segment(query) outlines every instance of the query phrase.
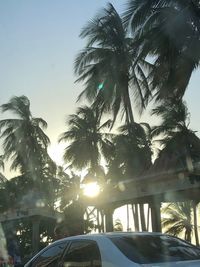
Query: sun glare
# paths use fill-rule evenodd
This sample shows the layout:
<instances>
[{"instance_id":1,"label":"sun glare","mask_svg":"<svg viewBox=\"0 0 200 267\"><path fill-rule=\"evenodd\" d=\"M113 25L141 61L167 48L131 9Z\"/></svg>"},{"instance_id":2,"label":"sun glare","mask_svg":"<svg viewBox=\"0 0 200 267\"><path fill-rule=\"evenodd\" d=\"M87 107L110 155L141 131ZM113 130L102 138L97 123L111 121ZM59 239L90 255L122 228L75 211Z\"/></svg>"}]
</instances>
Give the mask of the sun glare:
<instances>
[{"instance_id":1,"label":"sun glare","mask_svg":"<svg viewBox=\"0 0 200 267\"><path fill-rule=\"evenodd\" d=\"M98 184L94 182L93 183L89 183L84 185L83 191L84 195L90 197L94 197L98 196L98 195L100 192L100 188Z\"/></svg>"},{"instance_id":2,"label":"sun glare","mask_svg":"<svg viewBox=\"0 0 200 267\"><path fill-rule=\"evenodd\" d=\"M63 155L64 149L66 146L65 144L61 143L59 144L53 144L48 148L48 152L51 157L56 163L57 164L61 166L63 165Z\"/></svg>"}]
</instances>

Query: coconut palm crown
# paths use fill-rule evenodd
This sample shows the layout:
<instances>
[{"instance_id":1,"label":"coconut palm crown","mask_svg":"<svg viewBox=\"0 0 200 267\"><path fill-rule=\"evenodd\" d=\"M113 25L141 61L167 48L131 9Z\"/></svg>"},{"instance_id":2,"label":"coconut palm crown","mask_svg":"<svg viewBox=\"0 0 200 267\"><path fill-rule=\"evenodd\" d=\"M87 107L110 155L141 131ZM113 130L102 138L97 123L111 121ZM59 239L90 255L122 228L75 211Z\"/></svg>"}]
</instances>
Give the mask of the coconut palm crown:
<instances>
[{"instance_id":1,"label":"coconut palm crown","mask_svg":"<svg viewBox=\"0 0 200 267\"><path fill-rule=\"evenodd\" d=\"M186 1L180 0L167 1L153 0L145 0L141 1L135 0L129 0L124 15L124 21L127 28L132 30L134 37L137 42L140 51L138 57L142 56L142 58L149 56L154 60L154 71L152 72L153 78L152 86L155 91L157 100L165 99L169 96L176 95L177 98L182 98L188 85L189 81L194 70L199 66L200 58L200 52L199 48L200 44L200 6L199 1L187 0Z\"/></svg>"},{"instance_id":2,"label":"coconut palm crown","mask_svg":"<svg viewBox=\"0 0 200 267\"><path fill-rule=\"evenodd\" d=\"M75 73L78 77L77 82L84 82L84 91L79 96L78 100L83 97L92 102L104 111L112 111L115 122L117 114L121 111L123 115L125 112L126 122L133 122L134 120L130 95L130 90L132 94L140 107L144 108L150 95L149 86L144 68L151 68L151 64L147 63L142 58L135 66L136 51L133 47L133 39L127 35L120 17L114 7L110 4L108 4L107 8L104 9L82 29L80 36L86 39L87 43L85 47L77 56L75 60Z\"/></svg>"},{"instance_id":3,"label":"coconut palm crown","mask_svg":"<svg viewBox=\"0 0 200 267\"><path fill-rule=\"evenodd\" d=\"M95 174L101 169L100 165L101 157L101 151L103 155L107 146L106 133L103 132L111 125L111 121L108 120L101 124L101 113L97 109L95 110L88 106L84 106L78 108L76 113L69 116L66 123L68 127L67 131L61 134L59 141L70 142L65 149L64 154L64 161L74 168L80 170L86 168Z\"/></svg>"},{"instance_id":4,"label":"coconut palm crown","mask_svg":"<svg viewBox=\"0 0 200 267\"><path fill-rule=\"evenodd\" d=\"M32 116L30 109L30 101L26 96L22 96L18 97L16 96L11 98L9 102L1 106L2 112L9 112L13 114L15 118L8 119L4 119L0 120L0 129L1 133L0 136L3 140L4 158L6 160L11 160L11 170L20 170L21 174L28 173L35 174L41 171L42 163L47 155L47 147L50 142L48 136L42 131L47 127L47 123L41 118L36 118Z\"/></svg>"}]
</instances>

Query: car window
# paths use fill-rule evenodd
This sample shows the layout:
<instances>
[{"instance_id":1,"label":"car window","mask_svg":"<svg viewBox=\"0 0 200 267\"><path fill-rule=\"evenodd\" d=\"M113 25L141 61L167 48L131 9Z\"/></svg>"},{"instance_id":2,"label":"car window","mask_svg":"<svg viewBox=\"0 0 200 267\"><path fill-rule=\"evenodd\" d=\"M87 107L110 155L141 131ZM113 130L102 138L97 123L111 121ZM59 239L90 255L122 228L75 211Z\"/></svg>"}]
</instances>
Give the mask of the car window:
<instances>
[{"instance_id":1,"label":"car window","mask_svg":"<svg viewBox=\"0 0 200 267\"><path fill-rule=\"evenodd\" d=\"M200 259L200 249L189 244L179 239L167 236L149 236L145 236L122 237L110 237L111 241L119 248L121 252L131 260L135 262L143 264L152 263L168 262L189 260Z\"/></svg>"},{"instance_id":2,"label":"car window","mask_svg":"<svg viewBox=\"0 0 200 267\"><path fill-rule=\"evenodd\" d=\"M76 241L71 244L71 245L69 249L64 257L63 262L63 266L72 267L97 267L101 267L101 259L100 252L98 246L96 242L86 241Z\"/></svg>"},{"instance_id":3,"label":"car window","mask_svg":"<svg viewBox=\"0 0 200 267\"><path fill-rule=\"evenodd\" d=\"M30 266L33 267L56 267L63 252L67 245L67 243L62 243L64 244L60 244L52 246L39 255L32 263Z\"/></svg>"}]
</instances>

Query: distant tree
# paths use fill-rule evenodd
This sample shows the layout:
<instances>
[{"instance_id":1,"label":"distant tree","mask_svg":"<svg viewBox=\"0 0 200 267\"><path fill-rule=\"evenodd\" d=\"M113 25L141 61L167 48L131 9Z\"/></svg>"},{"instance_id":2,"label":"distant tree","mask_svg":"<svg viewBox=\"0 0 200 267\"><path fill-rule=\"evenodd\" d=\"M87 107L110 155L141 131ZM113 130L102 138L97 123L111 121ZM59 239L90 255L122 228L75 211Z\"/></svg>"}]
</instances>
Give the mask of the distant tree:
<instances>
[{"instance_id":1,"label":"distant tree","mask_svg":"<svg viewBox=\"0 0 200 267\"><path fill-rule=\"evenodd\" d=\"M0 127L1 133L0 137L3 141L4 156L5 160L11 160L11 170L19 170L23 174L29 174L36 179L41 174L44 161L46 164L47 152L47 147L50 142L48 136L42 131L47 127L47 123L43 119L39 118L34 118L31 113L30 108L30 102L26 96L12 97L9 102L1 106L2 112L10 112L14 114L15 118L11 119L6 119L0 120Z\"/></svg>"},{"instance_id":2,"label":"distant tree","mask_svg":"<svg viewBox=\"0 0 200 267\"><path fill-rule=\"evenodd\" d=\"M123 231L123 226L120 220L121 219L116 219L114 223L114 231Z\"/></svg>"},{"instance_id":3,"label":"distant tree","mask_svg":"<svg viewBox=\"0 0 200 267\"><path fill-rule=\"evenodd\" d=\"M162 209L163 218L162 221L162 225L165 230L165 233L171 234L175 236L179 236L180 234L184 234L184 239L189 242L191 242L192 234L194 230L193 217L192 213L193 209L193 201L186 201L188 202L183 202L171 203Z\"/></svg>"},{"instance_id":4,"label":"distant tree","mask_svg":"<svg viewBox=\"0 0 200 267\"><path fill-rule=\"evenodd\" d=\"M62 179L60 186L60 194L59 192L60 198L60 208L63 212L64 211L66 207L75 202L79 199L81 192L81 177L72 172L68 175L69 174L66 174L64 179Z\"/></svg>"},{"instance_id":5,"label":"distant tree","mask_svg":"<svg viewBox=\"0 0 200 267\"><path fill-rule=\"evenodd\" d=\"M62 237L78 235L91 232L95 227L95 225L93 221L84 218L85 208L83 204L80 200L77 200L72 202L67 206L63 209L63 220L56 225L55 230L55 236L56 234L58 239Z\"/></svg>"},{"instance_id":6,"label":"distant tree","mask_svg":"<svg viewBox=\"0 0 200 267\"><path fill-rule=\"evenodd\" d=\"M56 171L56 165L48 155L47 148L50 143L49 139L43 130L47 128L47 123L41 118L36 118L32 116L30 109L30 100L25 96L18 97L12 97L8 103L2 105L1 108L2 112L12 112L15 118L0 120L0 130L1 132L0 137L3 141L4 159L11 161L11 170L20 171L22 180L25 177L31 180L29 185L31 190L34 189L39 193L44 194L49 201L49 205L53 205L55 189L57 183L55 179ZM11 182L11 183L16 181L16 179Z\"/></svg>"},{"instance_id":7,"label":"distant tree","mask_svg":"<svg viewBox=\"0 0 200 267\"><path fill-rule=\"evenodd\" d=\"M140 124L134 123L132 124L126 124L118 128L118 134L114 135L112 140L113 144L110 149L110 156L108 153L108 172L107 176L116 179L132 179L143 174L145 170L146 170L152 165L151 158L152 153L151 150L151 145L150 126L147 124Z\"/></svg>"},{"instance_id":8,"label":"distant tree","mask_svg":"<svg viewBox=\"0 0 200 267\"><path fill-rule=\"evenodd\" d=\"M100 162L103 154L105 153L107 146L106 134L103 132L111 125L111 121L109 120L101 124L101 113L97 109L93 109L87 106L78 108L76 114L70 115L67 121L67 126L70 128L60 136L59 141L70 142L65 149L64 154L64 161L70 164L68 165L78 170L88 169L94 178L95 179L99 179L98 174L101 169L101 165Z\"/></svg>"},{"instance_id":9,"label":"distant tree","mask_svg":"<svg viewBox=\"0 0 200 267\"><path fill-rule=\"evenodd\" d=\"M153 110L153 114L159 116L161 119L160 125L152 127L152 135L154 138L159 137L159 142L161 146L161 150L158 154L158 158L155 160L153 170L155 172L161 171L162 172L171 170L172 171L181 171L186 170L192 173L195 168L196 163L200 161L200 139L196 135L194 131L189 128L189 114L185 103L174 98L173 99L169 98L168 100L163 103Z\"/></svg>"}]
</instances>

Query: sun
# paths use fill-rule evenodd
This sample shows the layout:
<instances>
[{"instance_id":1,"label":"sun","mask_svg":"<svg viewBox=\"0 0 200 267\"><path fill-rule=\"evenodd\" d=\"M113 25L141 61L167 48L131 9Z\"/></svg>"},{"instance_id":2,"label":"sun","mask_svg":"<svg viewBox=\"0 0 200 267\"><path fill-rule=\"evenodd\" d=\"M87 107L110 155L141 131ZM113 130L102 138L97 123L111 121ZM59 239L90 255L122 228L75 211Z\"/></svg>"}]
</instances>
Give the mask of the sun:
<instances>
[{"instance_id":1,"label":"sun","mask_svg":"<svg viewBox=\"0 0 200 267\"><path fill-rule=\"evenodd\" d=\"M92 183L85 184L83 188L83 194L88 197L92 197L90 198L98 196L100 192L100 186L95 182L90 182Z\"/></svg>"}]
</instances>

